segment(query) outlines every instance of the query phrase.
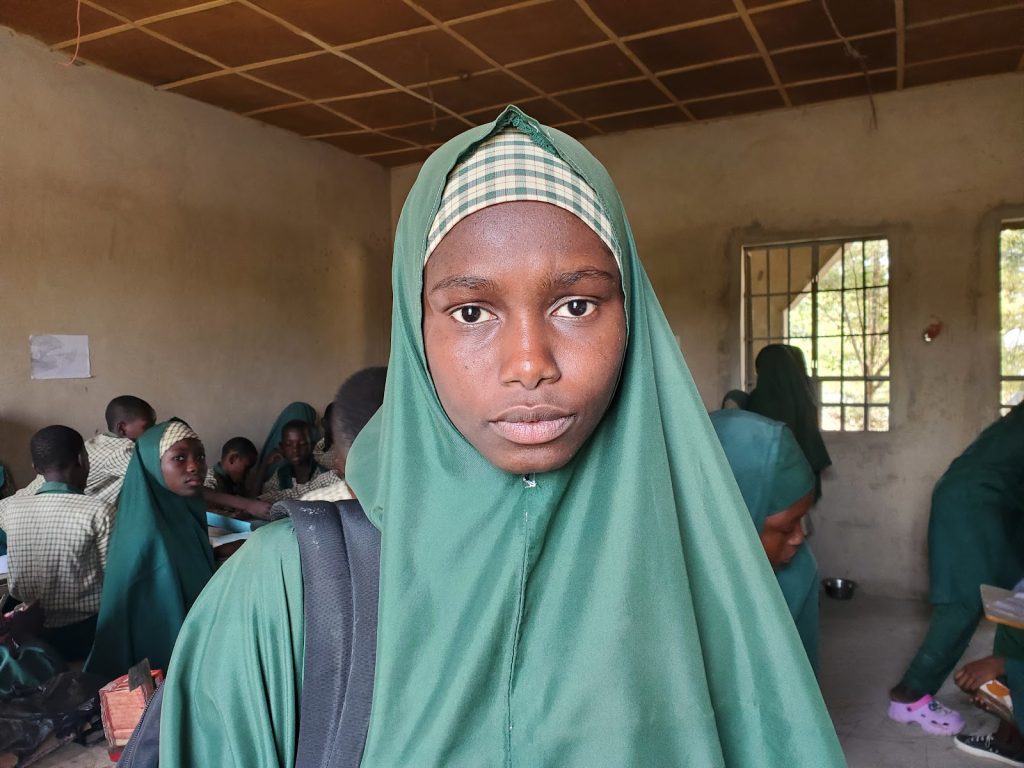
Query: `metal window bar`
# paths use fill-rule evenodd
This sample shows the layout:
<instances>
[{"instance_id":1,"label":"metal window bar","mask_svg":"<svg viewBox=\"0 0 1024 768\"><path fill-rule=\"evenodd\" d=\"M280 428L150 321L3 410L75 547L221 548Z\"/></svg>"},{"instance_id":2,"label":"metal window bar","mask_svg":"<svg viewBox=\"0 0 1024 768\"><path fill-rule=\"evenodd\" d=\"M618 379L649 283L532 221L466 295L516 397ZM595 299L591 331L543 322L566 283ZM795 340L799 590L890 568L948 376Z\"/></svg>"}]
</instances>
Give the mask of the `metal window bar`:
<instances>
[{"instance_id":1,"label":"metal window bar","mask_svg":"<svg viewBox=\"0 0 1024 768\"><path fill-rule=\"evenodd\" d=\"M757 246L753 248L744 248L743 273L745 288L744 346L746 383L748 388L754 386L754 342L789 343L792 339L792 303L803 291L793 291L793 248L797 246L810 248L811 356L810 371L818 386L819 403L824 407L839 408L838 431L871 431L869 408L890 409L890 401L878 402L874 396L868 397L868 386L873 383L889 383L891 375L872 375L867 357L867 340L890 335L888 327L882 331L868 331L868 286L866 238ZM838 293L840 302L839 335L819 336L819 317L821 267L821 248L837 245L840 275L839 289L827 289L832 293ZM819 342L823 338L839 338L839 376L820 375L821 352ZM862 356L859 377L846 374L846 339L859 339ZM764 291L754 291L752 262L752 250L763 251L765 278ZM786 284L783 291L772 290L773 252L776 260L785 253ZM754 336L754 298L763 299L765 304L765 336ZM773 297L785 297L784 322L778 329L772 327L772 301ZM822 384L826 382L839 382L839 402L822 400ZM847 256L853 254L859 261L861 284L856 286L855 272L850 277L852 283L848 284ZM859 328L855 328L847 308L847 299L859 300L860 309ZM862 396L856 400L847 400L844 383L860 382ZM859 410L863 419L860 428L847 428L847 415L850 410ZM876 285L871 288L888 288L888 278Z\"/></svg>"}]
</instances>

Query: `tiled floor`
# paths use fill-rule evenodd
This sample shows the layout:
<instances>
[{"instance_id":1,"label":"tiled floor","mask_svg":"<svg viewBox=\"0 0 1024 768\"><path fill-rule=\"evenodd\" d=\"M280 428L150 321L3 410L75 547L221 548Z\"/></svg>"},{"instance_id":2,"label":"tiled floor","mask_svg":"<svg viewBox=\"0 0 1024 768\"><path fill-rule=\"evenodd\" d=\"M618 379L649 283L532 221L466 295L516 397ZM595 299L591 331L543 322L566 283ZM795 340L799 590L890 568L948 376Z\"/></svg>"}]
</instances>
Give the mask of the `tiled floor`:
<instances>
[{"instance_id":1,"label":"tiled floor","mask_svg":"<svg viewBox=\"0 0 1024 768\"><path fill-rule=\"evenodd\" d=\"M927 628L929 608L923 603L857 594L852 600L840 602L822 596L822 687L850 768L968 768L999 764L966 755L953 747L952 738L926 735L916 726L900 725L886 718L887 691L900 677ZM966 732L989 732L995 729L996 720L969 705L966 696L948 680L938 697L944 703L959 710L967 720ZM993 625L983 621L964 657L965 662L991 654Z\"/></svg>"},{"instance_id":2,"label":"tiled floor","mask_svg":"<svg viewBox=\"0 0 1024 768\"><path fill-rule=\"evenodd\" d=\"M851 768L983 768L996 763L973 758L953 748L951 738L926 735L915 726L899 725L888 720L885 713L888 689L899 677L927 627L928 607L923 603L857 594L851 601L841 602L822 597L822 688ZM71 744L38 763L39 768L108 768L112 766L102 746L87 749ZM966 717L969 731L992 730L996 721L971 707L962 693L950 681L940 694L941 701L959 709ZM984 621L964 659L968 660L989 655L994 629Z\"/></svg>"}]
</instances>

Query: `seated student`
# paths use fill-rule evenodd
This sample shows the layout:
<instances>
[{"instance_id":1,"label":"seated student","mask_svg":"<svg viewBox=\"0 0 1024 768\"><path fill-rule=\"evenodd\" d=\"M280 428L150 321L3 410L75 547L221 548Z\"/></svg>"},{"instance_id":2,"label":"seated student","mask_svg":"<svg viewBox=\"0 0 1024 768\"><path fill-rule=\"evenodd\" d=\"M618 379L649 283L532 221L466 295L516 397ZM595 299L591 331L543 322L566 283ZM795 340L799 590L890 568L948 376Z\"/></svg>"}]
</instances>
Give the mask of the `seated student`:
<instances>
[{"instance_id":1,"label":"seated student","mask_svg":"<svg viewBox=\"0 0 1024 768\"><path fill-rule=\"evenodd\" d=\"M928 632L899 683L890 692L889 717L899 722L916 723L928 734L954 735L964 727L961 715L933 698L968 646L983 613L979 589L983 583L1010 589L1024 569L1024 406L1019 405L989 427L949 466L934 488L928 528L929 598L933 606Z\"/></svg>"},{"instance_id":2,"label":"seated student","mask_svg":"<svg viewBox=\"0 0 1024 768\"><path fill-rule=\"evenodd\" d=\"M1024 631L1000 623L996 629L992 655L966 664L954 674L954 680L963 691L973 695L975 703L981 708L999 717L999 725L992 734L957 734L954 743L958 749L982 757L993 759L1008 765L1024 766L1024 738L1020 732L1024 722ZM1024 591L1024 582L1019 582L1014 588L1014 592Z\"/></svg>"},{"instance_id":3,"label":"seated student","mask_svg":"<svg viewBox=\"0 0 1024 768\"><path fill-rule=\"evenodd\" d=\"M721 406L722 409L735 409L746 410L749 402L749 395L742 390L735 389L727 392L723 399Z\"/></svg>"},{"instance_id":4,"label":"seated student","mask_svg":"<svg viewBox=\"0 0 1024 768\"><path fill-rule=\"evenodd\" d=\"M381 530L374 671L348 676L342 725L366 739L347 746L366 768L402 766L692 766L832 768L846 764L818 687L753 528L677 343L638 258L621 202L607 173L581 144L509 107L493 124L469 130L436 150L426 161L402 211L394 249L392 339L385 403L356 439L346 465L348 480L372 524ZM262 528L215 577L188 617L165 684L159 743L161 768L291 766L295 758L303 686L329 683L304 677L303 579L292 521L284 520ZM347 693L372 677L372 697Z\"/></svg>"},{"instance_id":5,"label":"seated student","mask_svg":"<svg viewBox=\"0 0 1024 768\"><path fill-rule=\"evenodd\" d=\"M298 498L308 490L311 482L329 470L314 461L312 454L311 427L307 422L295 420L283 425L280 452L285 460L278 465L263 486L258 500L272 503L287 498Z\"/></svg>"},{"instance_id":6,"label":"seated student","mask_svg":"<svg viewBox=\"0 0 1024 768\"><path fill-rule=\"evenodd\" d=\"M251 478L253 495L258 495L262 485L271 475L274 468L284 460L281 451L282 434L284 426L290 422L301 421L310 425L310 436L311 444L316 444L320 436L316 426L317 414L313 406L304 402L296 401L285 407L277 417L269 432L260 452L258 470Z\"/></svg>"},{"instance_id":7,"label":"seated student","mask_svg":"<svg viewBox=\"0 0 1024 768\"><path fill-rule=\"evenodd\" d=\"M122 395L111 400L105 411L105 418L108 430L92 437L85 444L89 458L90 472L85 491L86 495L95 496L104 502L116 505L126 471L131 460L137 438L155 423L155 410L145 401L132 395ZM18 493L33 495L44 482L44 477L38 475L31 483Z\"/></svg>"},{"instance_id":8,"label":"seated student","mask_svg":"<svg viewBox=\"0 0 1024 768\"><path fill-rule=\"evenodd\" d=\"M350 488L344 479L347 456L356 437L383 402L387 367L372 367L358 371L347 379L338 390L335 399L325 412L325 418L329 413L330 419L325 426L332 435L335 454L334 471L322 475L306 486L306 490L300 498L306 501L340 501L354 498ZM320 481L325 478L330 479L320 486Z\"/></svg>"},{"instance_id":9,"label":"seated student","mask_svg":"<svg viewBox=\"0 0 1024 768\"><path fill-rule=\"evenodd\" d=\"M102 591L95 643L84 669L109 679L125 673L132 666L147 657L153 669L166 669L178 632L192 604L214 572L214 558L207 534L206 511L202 495L206 466L203 444L185 422L174 419L157 425L142 435L126 476L108 552L108 565Z\"/></svg>"},{"instance_id":10,"label":"seated student","mask_svg":"<svg viewBox=\"0 0 1024 768\"><path fill-rule=\"evenodd\" d=\"M735 409L724 409L709 414L717 434L787 603L813 668L818 669L819 608L817 566L813 554L804 541L802 519L813 502L814 474L788 426L753 413Z\"/></svg>"},{"instance_id":11,"label":"seated student","mask_svg":"<svg viewBox=\"0 0 1024 768\"><path fill-rule=\"evenodd\" d=\"M208 489L222 493L241 496L245 496L246 482L249 473L258 461L258 454L255 445L246 437L233 437L223 444L220 460L208 470L204 485Z\"/></svg>"},{"instance_id":12,"label":"seated student","mask_svg":"<svg viewBox=\"0 0 1024 768\"><path fill-rule=\"evenodd\" d=\"M324 411L322 421L322 428L323 436L315 444L313 450L313 459L323 467L332 468L336 466L337 446L331 429L334 402L327 405Z\"/></svg>"},{"instance_id":13,"label":"seated student","mask_svg":"<svg viewBox=\"0 0 1024 768\"><path fill-rule=\"evenodd\" d=\"M92 645L107 559L108 544L117 508L95 496L88 496L83 493L90 468L84 442L78 432L66 426L54 425L38 431L31 439L32 464L45 481L34 494L14 497L0 513L0 525L8 534L9 588L11 595L23 602L39 601L45 613L45 628L41 638L49 642L69 661L84 660Z\"/></svg>"}]
</instances>

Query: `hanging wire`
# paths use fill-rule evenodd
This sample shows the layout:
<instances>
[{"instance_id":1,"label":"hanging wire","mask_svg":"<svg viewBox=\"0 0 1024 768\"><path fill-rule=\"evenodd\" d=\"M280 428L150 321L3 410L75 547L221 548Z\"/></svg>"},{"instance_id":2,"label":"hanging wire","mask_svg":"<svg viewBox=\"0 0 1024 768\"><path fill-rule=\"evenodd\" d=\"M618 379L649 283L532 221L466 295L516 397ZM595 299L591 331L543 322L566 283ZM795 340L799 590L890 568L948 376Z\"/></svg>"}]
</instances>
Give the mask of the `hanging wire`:
<instances>
[{"instance_id":1,"label":"hanging wire","mask_svg":"<svg viewBox=\"0 0 1024 768\"><path fill-rule=\"evenodd\" d=\"M877 111L869 72L865 58L844 35L840 32L828 5L827 0L820 0L821 5L835 34L844 46L846 54L856 62L865 78L871 110L871 120L872 128L877 129L878 125Z\"/></svg>"}]
</instances>

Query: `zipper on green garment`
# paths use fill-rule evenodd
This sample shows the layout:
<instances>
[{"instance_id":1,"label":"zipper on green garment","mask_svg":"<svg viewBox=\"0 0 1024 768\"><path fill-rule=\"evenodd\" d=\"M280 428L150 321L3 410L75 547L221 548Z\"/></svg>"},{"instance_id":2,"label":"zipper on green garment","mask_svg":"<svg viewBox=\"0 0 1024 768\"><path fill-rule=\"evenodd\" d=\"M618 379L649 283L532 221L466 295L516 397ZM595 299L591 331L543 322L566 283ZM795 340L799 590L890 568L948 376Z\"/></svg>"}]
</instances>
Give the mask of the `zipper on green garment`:
<instances>
[{"instance_id":1,"label":"zipper on green garment","mask_svg":"<svg viewBox=\"0 0 1024 768\"><path fill-rule=\"evenodd\" d=\"M506 767L512 768L512 732L513 728L512 715L512 692L520 633L525 603L525 587L529 548L530 544L529 523L529 496L524 496L523 528L524 536L523 547L514 632L508 679L507 696ZM534 473L528 473L522 478L525 489L532 489L538 487Z\"/></svg>"}]
</instances>

